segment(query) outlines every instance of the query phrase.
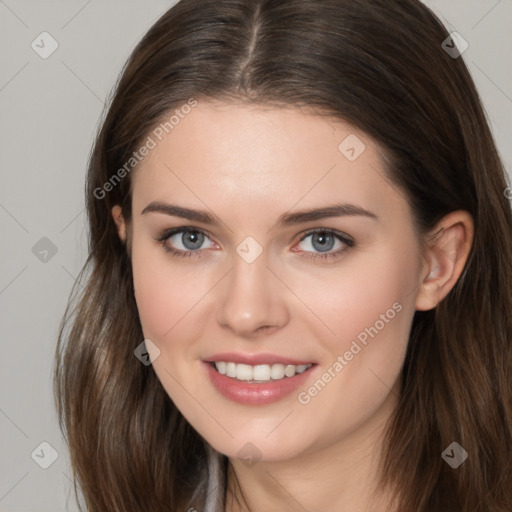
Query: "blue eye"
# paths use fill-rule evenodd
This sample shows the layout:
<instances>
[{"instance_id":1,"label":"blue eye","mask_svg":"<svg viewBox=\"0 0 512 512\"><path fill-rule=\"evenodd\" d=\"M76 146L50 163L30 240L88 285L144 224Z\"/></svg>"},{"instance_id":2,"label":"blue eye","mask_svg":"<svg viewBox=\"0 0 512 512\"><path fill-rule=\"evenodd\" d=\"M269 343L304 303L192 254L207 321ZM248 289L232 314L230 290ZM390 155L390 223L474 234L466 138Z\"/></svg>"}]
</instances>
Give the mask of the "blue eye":
<instances>
[{"instance_id":1,"label":"blue eye","mask_svg":"<svg viewBox=\"0 0 512 512\"><path fill-rule=\"evenodd\" d=\"M164 231L155 239L162 244L164 250L173 256L182 257L190 257L194 255L200 257L204 256L204 251L200 250L206 240L209 239L206 233L200 229L189 227L182 227ZM308 257L315 259L319 258L323 260L337 257L351 248L355 245L354 241L346 235L338 233L334 231L323 228L319 228L310 231L303 236L299 243L301 243L308 238L312 237L310 245L317 253L307 250L297 251L308 253ZM332 253L332 250L338 241L338 249ZM173 237L176 237L172 244L169 243ZM181 244L183 248L174 246ZM210 240L210 247L214 244Z\"/></svg>"},{"instance_id":2,"label":"blue eye","mask_svg":"<svg viewBox=\"0 0 512 512\"><path fill-rule=\"evenodd\" d=\"M198 249L203 245L205 238L207 238L206 234L201 230L194 228L189 228L182 227L163 232L157 239L162 245L165 251L175 256L190 257L194 253L199 252ZM173 242L173 245L180 242L184 249L179 248L177 249L169 245L167 242L176 236L176 241Z\"/></svg>"},{"instance_id":3,"label":"blue eye","mask_svg":"<svg viewBox=\"0 0 512 512\"><path fill-rule=\"evenodd\" d=\"M324 228L319 228L309 232L299 241L302 242L312 236L310 246L319 251L319 253L314 253L308 257L315 258L326 259L340 256L340 255L354 246L354 241L349 237ZM327 252L332 250L336 241L341 244L341 248L333 252Z\"/></svg>"}]
</instances>

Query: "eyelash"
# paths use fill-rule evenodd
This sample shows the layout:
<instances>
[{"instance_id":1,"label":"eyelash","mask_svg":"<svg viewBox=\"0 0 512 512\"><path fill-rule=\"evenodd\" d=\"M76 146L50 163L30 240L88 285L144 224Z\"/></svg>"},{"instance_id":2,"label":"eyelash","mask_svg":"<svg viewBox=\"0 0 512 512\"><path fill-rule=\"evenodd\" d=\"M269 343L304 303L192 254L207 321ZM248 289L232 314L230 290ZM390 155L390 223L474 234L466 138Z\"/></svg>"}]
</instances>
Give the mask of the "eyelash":
<instances>
[{"instance_id":1,"label":"eyelash","mask_svg":"<svg viewBox=\"0 0 512 512\"><path fill-rule=\"evenodd\" d=\"M204 257L204 252L200 250L192 251L187 251L179 250L169 247L166 243L170 237L178 233L183 233L187 232L200 233L210 238L207 232L197 228L189 227L174 228L169 230L164 230L161 234L157 236L156 241L161 244L165 252L175 257L189 257L193 256ZM337 239L346 245L346 247L334 252L324 253L312 253L305 251L311 254L310 256L305 256L315 260L319 259L325 261L332 258L340 257L344 253L354 247L355 243L352 239L333 230L322 228L317 228L307 232L299 241L299 243L308 237L317 233L321 233L333 235Z\"/></svg>"}]
</instances>

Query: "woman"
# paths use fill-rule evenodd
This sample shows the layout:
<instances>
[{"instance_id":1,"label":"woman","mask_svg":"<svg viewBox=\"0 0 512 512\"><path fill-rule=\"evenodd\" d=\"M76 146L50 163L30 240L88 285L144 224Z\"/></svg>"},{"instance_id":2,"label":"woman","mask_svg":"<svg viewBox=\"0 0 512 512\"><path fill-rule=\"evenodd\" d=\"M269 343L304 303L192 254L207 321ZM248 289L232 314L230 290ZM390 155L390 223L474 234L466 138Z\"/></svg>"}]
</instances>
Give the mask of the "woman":
<instances>
[{"instance_id":1,"label":"woman","mask_svg":"<svg viewBox=\"0 0 512 512\"><path fill-rule=\"evenodd\" d=\"M505 174L474 85L457 48L458 37L450 35L429 9L416 0L289 0L182 0L157 21L133 52L122 74L90 157L86 196L90 236L84 288L67 309L58 342L55 387L59 416L69 444L76 485L80 485L88 511L150 510L261 511L273 510L386 511L512 511L512 409L510 383L512 359L512 219Z\"/></svg>"}]
</instances>

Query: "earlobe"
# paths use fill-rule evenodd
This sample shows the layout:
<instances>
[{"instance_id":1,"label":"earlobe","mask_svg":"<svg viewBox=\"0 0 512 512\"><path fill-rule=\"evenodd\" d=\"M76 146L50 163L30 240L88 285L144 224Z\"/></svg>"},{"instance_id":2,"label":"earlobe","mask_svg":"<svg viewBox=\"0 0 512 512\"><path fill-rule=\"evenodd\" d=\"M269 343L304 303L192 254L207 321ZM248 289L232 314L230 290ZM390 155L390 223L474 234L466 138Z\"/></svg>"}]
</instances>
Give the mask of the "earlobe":
<instances>
[{"instance_id":1,"label":"earlobe","mask_svg":"<svg viewBox=\"0 0 512 512\"><path fill-rule=\"evenodd\" d=\"M111 211L114 221L116 224L118 234L120 238L123 242L126 242L126 224L122 215L122 211L121 206L115 205Z\"/></svg>"},{"instance_id":2,"label":"earlobe","mask_svg":"<svg viewBox=\"0 0 512 512\"><path fill-rule=\"evenodd\" d=\"M434 231L435 235L429 243L428 261L423 269L423 276L416 299L416 310L428 310L433 308L442 301L454 286L462 273L468 257L473 239L474 227L472 218L467 211L456 211L447 215L439 222Z\"/></svg>"}]
</instances>

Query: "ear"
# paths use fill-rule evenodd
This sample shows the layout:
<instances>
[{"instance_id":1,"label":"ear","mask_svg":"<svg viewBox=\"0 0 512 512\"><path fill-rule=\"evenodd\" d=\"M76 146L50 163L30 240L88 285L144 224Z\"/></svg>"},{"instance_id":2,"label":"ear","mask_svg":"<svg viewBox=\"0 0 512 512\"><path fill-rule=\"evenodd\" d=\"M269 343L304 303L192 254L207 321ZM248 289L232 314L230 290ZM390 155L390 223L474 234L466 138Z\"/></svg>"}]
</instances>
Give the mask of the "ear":
<instances>
[{"instance_id":1,"label":"ear","mask_svg":"<svg viewBox=\"0 0 512 512\"><path fill-rule=\"evenodd\" d=\"M472 217L468 212L460 210L446 215L435 227L429 241L427 241L428 249L427 261L422 270L423 279L420 285L416 300L416 310L430 310L443 300L455 285L463 270L471 248L474 234L474 225Z\"/></svg>"},{"instance_id":2,"label":"ear","mask_svg":"<svg viewBox=\"0 0 512 512\"><path fill-rule=\"evenodd\" d=\"M126 243L127 232L126 229L126 224L123 216L121 212L122 212L121 206L116 205L112 208L111 212L117 228L118 234L121 240Z\"/></svg>"}]
</instances>

